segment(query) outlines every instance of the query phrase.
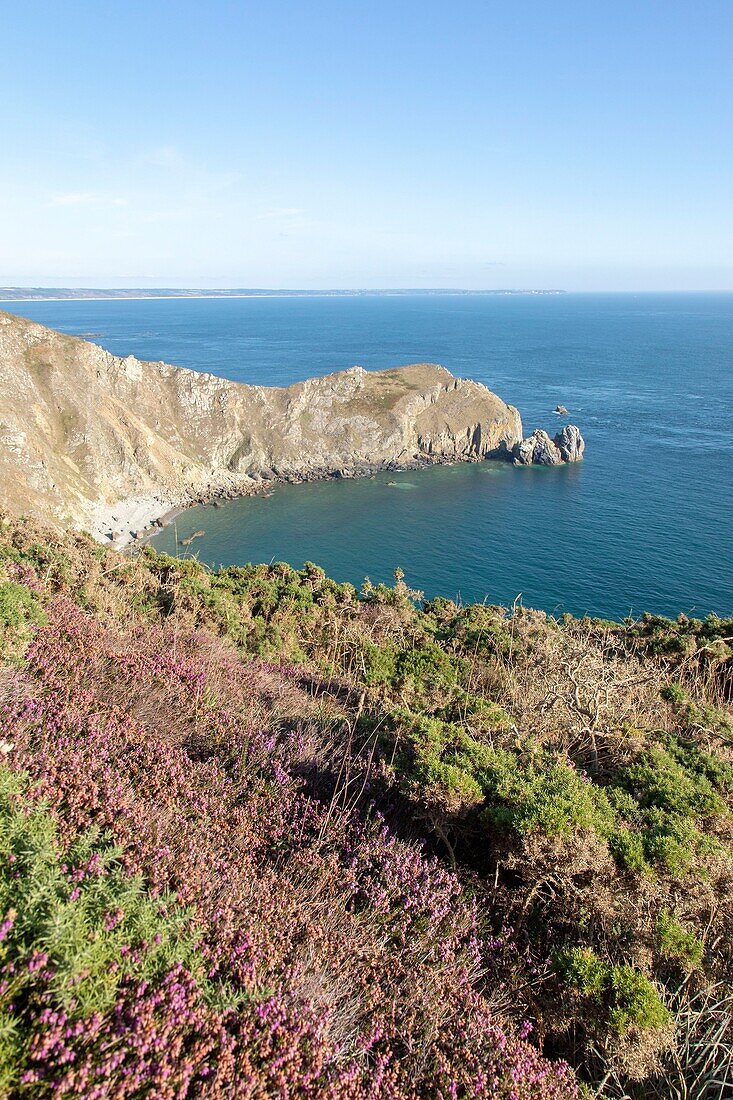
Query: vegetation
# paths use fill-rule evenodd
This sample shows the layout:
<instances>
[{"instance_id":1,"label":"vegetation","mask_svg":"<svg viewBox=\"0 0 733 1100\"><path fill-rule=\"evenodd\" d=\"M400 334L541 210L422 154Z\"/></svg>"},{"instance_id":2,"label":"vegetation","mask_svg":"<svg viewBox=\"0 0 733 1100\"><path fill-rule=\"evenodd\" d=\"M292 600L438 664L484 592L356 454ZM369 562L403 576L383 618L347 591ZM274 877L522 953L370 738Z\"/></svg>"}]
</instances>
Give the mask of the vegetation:
<instances>
[{"instance_id":1,"label":"vegetation","mask_svg":"<svg viewBox=\"0 0 733 1100\"><path fill-rule=\"evenodd\" d=\"M733 621L653 618L617 624L420 598L397 572L395 586L337 584L310 562L298 571L283 563L208 571L198 562L153 553L123 558L88 541L6 521L0 532L0 751L0 1048L6 1094L19 1096L474 1097L723 1097L733 1094L730 1009L733 996Z\"/></svg>"},{"instance_id":2,"label":"vegetation","mask_svg":"<svg viewBox=\"0 0 733 1100\"><path fill-rule=\"evenodd\" d=\"M83 833L64 850L58 842L56 822L46 807L28 798L25 777L0 766L0 909L5 917L0 928L0 978L3 994L0 1004L0 1088L4 1094L44 1080L43 1065L75 1061L61 1088L90 1081L87 1075L111 1063L105 1049L112 1037L113 1029L100 1023L130 1011L132 992L139 998L147 988L162 989L174 973L194 982L204 1004L215 1005L231 997L227 990L207 978L206 962L196 943L201 935L192 916L165 895L149 896L140 875L129 876L122 866L120 850L103 841L95 828ZM154 1011L155 1024L162 1024L166 1013ZM85 1071L80 1070L79 1053L86 1062Z\"/></svg>"}]
</instances>

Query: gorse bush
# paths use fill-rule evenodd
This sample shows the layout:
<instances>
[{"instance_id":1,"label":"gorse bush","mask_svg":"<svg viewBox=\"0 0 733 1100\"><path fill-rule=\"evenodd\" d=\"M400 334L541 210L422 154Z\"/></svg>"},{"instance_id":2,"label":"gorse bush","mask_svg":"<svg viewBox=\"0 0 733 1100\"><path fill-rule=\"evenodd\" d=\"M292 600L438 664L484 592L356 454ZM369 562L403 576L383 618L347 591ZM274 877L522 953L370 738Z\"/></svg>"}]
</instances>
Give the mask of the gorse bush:
<instances>
[{"instance_id":1,"label":"gorse bush","mask_svg":"<svg viewBox=\"0 0 733 1100\"><path fill-rule=\"evenodd\" d=\"M40 617L40 610L31 593L23 586L11 581L0 582L0 626L13 630L17 630L28 622L38 621Z\"/></svg>"},{"instance_id":2,"label":"gorse bush","mask_svg":"<svg viewBox=\"0 0 733 1100\"><path fill-rule=\"evenodd\" d=\"M728 818L729 808L724 793L730 799L729 765L706 754L671 741L669 750L654 746L632 764L619 770L614 781L616 786L611 797L618 812L630 823L636 822L640 831L632 842L629 832L614 835L611 840L612 849L622 863L631 870L650 871L657 865L676 877L683 876L700 856L717 849L716 840L701 829L716 818Z\"/></svg>"},{"instance_id":3,"label":"gorse bush","mask_svg":"<svg viewBox=\"0 0 733 1100\"><path fill-rule=\"evenodd\" d=\"M702 820L726 812L726 805L708 777L698 765L695 757L691 762L674 757L663 749L652 748L642 758L623 770L619 775L619 783L634 796L641 809L657 809L668 815Z\"/></svg>"},{"instance_id":4,"label":"gorse bush","mask_svg":"<svg viewBox=\"0 0 733 1100\"><path fill-rule=\"evenodd\" d=\"M568 951L558 953L555 960L556 971L569 987L592 1004L591 1012L599 1015L601 1025L606 1024L614 1031L622 1035L632 1027L640 1029L658 1029L668 1023L670 1016L653 986L638 970L626 964L614 965L600 958L589 948L574 948Z\"/></svg>"},{"instance_id":5,"label":"gorse bush","mask_svg":"<svg viewBox=\"0 0 733 1100\"><path fill-rule=\"evenodd\" d=\"M10 653L29 639L31 635L31 628L44 620L44 614L33 592L23 585L12 580L0 581L0 655ZM15 569L15 573L22 576L22 571Z\"/></svg>"},{"instance_id":6,"label":"gorse bush","mask_svg":"<svg viewBox=\"0 0 733 1100\"><path fill-rule=\"evenodd\" d=\"M604 835L612 829L616 819L605 792L594 787L569 761L556 759L543 751L494 749L472 737L459 726L430 719L416 722L409 728L413 755L399 764L407 778L406 789L425 799L429 796L464 810L468 806L483 808L482 820L486 826L515 831L520 834L540 832L550 836L569 836L579 829L595 829ZM464 792L463 799L450 796L460 791Z\"/></svg>"},{"instance_id":7,"label":"gorse bush","mask_svg":"<svg viewBox=\"0 0 733 1100\"><path fill-rule=\"evenodd\" d=\"M679 963L688 971L699 967L703 960L704 946L701 940L691 932L683 927L679 920L667 911L663 909L658 918L656 924L656 932L658 939L658 949L663 958Z\"/></svg>"},{"instance_id":8,"label":"gorse bush","mask_svg":"<svg viewBox=\"0 0 733 1100\"><path fill-rule=\"evenodd\" d=\"M205 977L205 962L196 949L200 936L191 917L166 896L148 897L140 876L130 876L122 869L119 849L104 843L93 828L62 852L58 845L55 822L46 810L27 801L20 776L0 767L0 839L2 859L0 902L4 913L14 913L3 942L3 952L22 964L33 956L44 955L50 977L48 991L65 1010L73 1005L82 1015L109 1009L122 982L133 975L150 980L158 979L177 964L185 965L198 980ZM13 981L15 1002L19 995L19 985Z\"/></svg>"},{"instance_id":9,"label":"gorse bush","mask_svg":"<svg viewBox=\"0 0 733 1100\"><path fill-rule=\"evenodd\" d=\"M569 762L557 760L540 753L524 761L513 753L496 753L486 773L486 787L495 803L487 810L487 816L496 824L514 829L521 833L542 832L548 835L569 835L581 829L604 831L612 824L614 816L603 791L596 788Z\"/></svg>"}]
</instances>

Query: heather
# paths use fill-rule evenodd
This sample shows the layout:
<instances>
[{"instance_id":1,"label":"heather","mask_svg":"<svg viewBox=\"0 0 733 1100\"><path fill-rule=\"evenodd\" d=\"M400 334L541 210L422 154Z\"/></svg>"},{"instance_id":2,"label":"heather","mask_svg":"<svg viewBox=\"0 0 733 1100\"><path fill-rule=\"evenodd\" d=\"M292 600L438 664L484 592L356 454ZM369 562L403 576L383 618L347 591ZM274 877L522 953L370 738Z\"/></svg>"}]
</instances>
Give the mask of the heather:
<instances>
[{"instance_id":1,"label":"heather","mask_svg":"<svg viewBox=\"0 0 733 1100\"><path fill-rule=\"evenodd\" d=\"M21 1095L175 1096L572 1097L582 1087L610 1097L723 1097L731 1087L730 1041L733 781L730 620L559 621L534 611L421 600L398 571L394 587L337 585L311 563L296 571L283 563L208 571L196 561L146 552L123 558L80 538L7 523L0 534L0 613L2 617L3 879L3 964L14 976L1 995L10 1088Z\"/></svg>"},{"instance_id":2,"label":"heather","mask_svg":"<svg viewBox=\"0 0 733 1100\"><path fill-rule=\"evenodd\" d=\"M229 992L209 980L204 957L197 949L198 929L190 914L165 895L149 896L141 876L124 873L119 850L104 841L94 826L65 847L59 843L56 822L45 806L29 798L25 777L2 766L0 770L0 809L2 857L0 868L0 908L4 916L0 931L0 1089L6 1092L34 1092L33 1085L48 1086L51 1067L57 1093L95 1094L95 1083L118 1074L129 1079L130 1059L123 1048L158 1041L154 1057L137 1057L132 1075L141 1083L157 1088L171 1070L182 1079L196 1071L174 1065L180 1060L194 1066L206 1051L189 1026L169 1031L163 1058L162 1033L145 1035L146 1017L162 1022L161 1004L178 994L181 1007L188 997L203 1021Z\"/></svg>"}]
</instances>

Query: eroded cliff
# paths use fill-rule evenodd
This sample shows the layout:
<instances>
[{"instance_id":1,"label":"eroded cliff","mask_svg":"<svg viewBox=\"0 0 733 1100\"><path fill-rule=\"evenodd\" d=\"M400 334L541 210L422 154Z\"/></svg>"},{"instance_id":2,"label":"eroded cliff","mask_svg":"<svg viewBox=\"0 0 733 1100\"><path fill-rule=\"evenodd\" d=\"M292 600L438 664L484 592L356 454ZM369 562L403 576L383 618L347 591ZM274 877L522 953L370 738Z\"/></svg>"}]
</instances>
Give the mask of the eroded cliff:
<instances>
[{"instance_id":1,"label":"eroded cliff","mask_svg":"<svg viewBox=\"0 0 733 1100\"><path fill-rule=\"evenodd\" d=\"M174 366L116 357L99 347L7 313L0 313L0 503L15 513L26 512L92 529L99 526L100 509L125 499L150 497L164 504L184 503L205 494L248 492L265 477L295 478L357 473L364 468L435 461L468 461L509 454L522 439L520 413L479 383L456 379L441 365L417 364L384 371L366 371L358 367L282 388L245 385Z\"/></svg>"}]
</instances>

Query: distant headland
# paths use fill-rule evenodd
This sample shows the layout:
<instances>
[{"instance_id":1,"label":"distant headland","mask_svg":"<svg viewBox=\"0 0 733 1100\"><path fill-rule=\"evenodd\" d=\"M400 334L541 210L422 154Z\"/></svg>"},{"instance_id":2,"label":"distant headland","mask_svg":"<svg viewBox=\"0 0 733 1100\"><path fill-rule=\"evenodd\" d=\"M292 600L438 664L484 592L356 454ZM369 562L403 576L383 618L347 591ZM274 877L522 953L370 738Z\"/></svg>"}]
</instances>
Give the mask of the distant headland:
<instances>
[{"instance_id":1,"label":"distant headland","mask_svg":"<svg viewBox=\"0 0 733 1100\"><path fill-rule=\"evenodd\" d=\"M358 366L284 387L249 385L163 363L118 357L95 345L9 313L0 313L0 505L15 514L30 512L43 520L83 527L98 537L121 542L173 509L212 498L248 495L275 481L307 481L327 477L360 477L378 470L498 458L521 464L557 465L582 458L583 441L576 427L567 424L553 441L541 430L525 441L519 412L480 383L459 379L439 364L421 363L372 372Z\"/></svg>"},{"instance_id":2,"label":"distant headland","mask_svg":"<svg viewBox=\"0 0 733 1100\"><path fill-rule=\"evenodd\" d=\"M447 295L456 296L559 295L566 294L563 289L502 289L480 290L436 288L404 289L309 289L225 288L215 289L147 288L66 288L36 287L0 287L0 302L33 301L91 300L193 298L327 297L424 296Z\"/></svg>"}]
</instances>

